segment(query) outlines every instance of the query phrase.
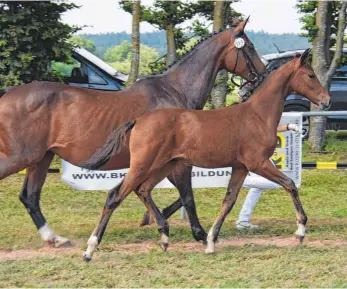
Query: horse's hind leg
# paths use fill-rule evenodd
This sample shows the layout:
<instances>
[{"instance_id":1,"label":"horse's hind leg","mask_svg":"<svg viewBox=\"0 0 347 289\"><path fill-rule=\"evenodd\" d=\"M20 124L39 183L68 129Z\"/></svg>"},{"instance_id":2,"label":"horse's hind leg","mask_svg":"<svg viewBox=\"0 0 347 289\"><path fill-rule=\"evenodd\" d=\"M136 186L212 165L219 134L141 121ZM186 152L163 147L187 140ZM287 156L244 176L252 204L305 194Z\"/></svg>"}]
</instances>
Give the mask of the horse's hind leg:
<instances>
[{"instance_id":1,"label":"horse's hind leg","mask_svg":"<svg viewBox=\"0 0 347 289\"><path fill-rule=\"evenodd\" d=\"M278 169L268 160L266 160L261 167L254 171L255 173L260 175L280 185L291 195L294 205L296 213L297 222L298 228L295 234L296 238L301 242L302 242L305 236L305 228L307 221L307 217L304 210L298 195L298 190L293 180L285 175Z\"/></svg>"},{"instance_id":2,"label":"horse's hind leg","mask_svg":"<svg viewBox=\"0 0 347 289\"><path fill-rule=\"evenodd\" d=\"M186 166L183 164L181 164L177 167L176 167L172 174L169 175L168 178L173 185L179 190L181 203L183 205L187 212L189 219L193 236L196 241L201 241L206 242L207 234L204 229L201 225L198 218L196 208L192 187L192 166ZM175 213L165 208L163 211L164 217L168 218L168 215ZM173 209L175 207L169 206Z\"/></svg>"},{"instance_id":3,"label":"horse's hind leg","mask_svg":"<svg viewBox=\"0 0 347 289\"><path fill-rule=\"evenodd\" d=\"M42 160L37 164L28 168L27 167L27 171L24 184L19 197L21 201L26 208L34 223L38 229L42 239L45 242L56 247L64 245L69 244L69 240L65 238L59 236L54 233L47 223L41 211L40 204L40 200L41 190L46 178L48 170L54 156L53 152L47 152Z\"/></svg>"},{"instance_id":4,"label":"horse's hind leg","mask_svg":"<svg viewBox=\"0 0 347 289\"><path fill-rule=\"evenodd\" d=\"M248 171L244 166L239 168L233 168L226 195L223 201L221 209L219 214L216 220L210 230L208 234L207 241L207 247L205 251L207 253L215 253L215 242L216 242L222 225L225 219L233 207L237 199L240 190L245 179L247 175Z\"/></svg>"},{"instance_id":5,"label":"horse's hind leg","mask_svg":"<svg viewBox=\"0 0 347 289\"><path fill-rule=\"evenodd\" d=\"M163 216L167 219L179 209L181 208L183 204L188 214L191 226L193 237L198 241L202 241L206 242L207 235L205 231L201 225L198 218L196 210L195 202L192 189L191 178L192 166L186 166L183 164L179 164L175 169L168 177L169 181L179 190L180 195L180 199L177 200L172 204L164 209L163 210ZM146 225L151 223L151 218L149 212L146 212L143 218L141 225Z\"/></svg>"}]
</instances>

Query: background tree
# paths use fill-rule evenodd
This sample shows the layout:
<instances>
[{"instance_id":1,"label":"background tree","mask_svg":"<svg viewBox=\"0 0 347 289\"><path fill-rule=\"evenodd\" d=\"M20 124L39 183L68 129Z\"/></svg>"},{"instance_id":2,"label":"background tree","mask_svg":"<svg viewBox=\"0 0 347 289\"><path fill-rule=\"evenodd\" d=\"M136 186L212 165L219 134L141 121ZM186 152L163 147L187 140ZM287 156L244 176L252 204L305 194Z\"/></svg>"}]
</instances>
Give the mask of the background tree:
<instances>
[{"instance_id":1,"label":"background tree","mask_svg":"<svg viewBox=\"0 0 347 289\"><path fill-rule=\"evenodd\" d=\"M96 47L95 42L84 37L79 35L74 35L76 36L72 36L69 40L70 44L71 42L72 44L85 49L92 53L95 53Z\"/></svg>"},{"instance_id":2,"label":"background tree","mask_svg":"<svg viewBox=\"0 0 347 289\"><path fill-rule=\"evenodd\" d=\"M217 75L215 83L211 93L210 104L213 109L217 108L224 107L226 102L227 86L228 74L226 70L221 70ZM215 3L213 17L213 31L217 33L220 29L224 29L226 25L225 21L226 15L226 11L229 4L228 2L220 1L216 1Z\"/></svg>"},{"instance_id":3,"label":"background tree","mask_svg":"<svg viewBox=\"0 0 347 289\"><path fill-rule=\"evenodd\" d=\"M60 21L62 13L77 7L76 5L62 2L61 3L45 1L2 1L0 4L0 77L0 88L30 82L34 80L59 80L59 75L49 69L52 60L61 61L68 61L70 54L72 44L67 41L79 28L74 26L72 27Z\"/></svg>"},{"instance_id":4,"label":"background tree","mask_svg":"<svg viewBox=\"0 0 347 289\"><path fill-rule=\"evenodd\" d=\"M300 20L304 23L303 27L306 31L306 35L313 44L312 55L312 65L317 76L323 86L329 91L332 77L338 66L343 61L342 56L344 32L346 28L346 13L347 1L307 1L297 5L300 12L305 14ZM326 117L311 117L309 142L315 152L322 149L325 139ZM319 109L311 103L311 110L315 111ZM335 48L333 52L331 50L332 46Z\"/></svg>"},{"instance_id":5,"label":"background tree","mask_svg":"<svg viewBox=\"0 0 347 289\"><path fill-rule=\"evenodd\" d=\"M213 31L217 32L221 29L225 29L228 24L231 24L233 19L242 15L233 10L230 5L232 3L238 1L215 1L213 13ZM217 75L215 83L211 93L211 96L209 102L211 108L214 109L226 106L226 99L227 93L234 89L228 85L228 74L226 70L221 70ZM211 6L211 3L206 4ZM208 15L205 15L208 19Z\"/></svg>"},{"instance_id":6,"label":"background tree","mask_svg":"<svg viewBox=\"0 0 347 289\"><path fill-rule=\"evenodd\" d=\"M129 77L127 83L127 85L131 85L134 81L135 82L138 76L139 72L140 50L140 30L139 32L140 26L140 9L141 9L139 0L135 0L132 4L132 48L131 65Z\"/></svg>"},{"instance_id":7,"label":"background tree","mask_svg":"<svg viewBox=\"0 0 347 289\"><path fill-rule=\"evenodd\" d=\"M123 73L129 74L131 68L132 52L132 46L129 41L125 40L119 45L107 49L104 56L104 60ZM151 48L143 44L140 44L140 53L139 72L139 76L149 75L151 71L149 64L155 61L159 56L158 52L153 48Z\"/></svg>"},{"instance_id":8,"label":"background tree","mask_svg":"<svg viewBox=\"0 0 347 289\"><path fill-rule=\"evenodd\" d=\"M176 59L176 50L183 47L185 40L184 34L181 29L176 26L186 21L184 20L190 19L195 15L194 7L194 3L185 2L179 1L164 1L156 0L151 7L141 6L141 21L145 21L151 24L156 27L160 30L164 30L166 34L167 51L166 64L169 65L173 63ZM120 4L123 9L128 12L132 11L132 7L128 1L121 1Z\"/></svg>"}]
</instances>

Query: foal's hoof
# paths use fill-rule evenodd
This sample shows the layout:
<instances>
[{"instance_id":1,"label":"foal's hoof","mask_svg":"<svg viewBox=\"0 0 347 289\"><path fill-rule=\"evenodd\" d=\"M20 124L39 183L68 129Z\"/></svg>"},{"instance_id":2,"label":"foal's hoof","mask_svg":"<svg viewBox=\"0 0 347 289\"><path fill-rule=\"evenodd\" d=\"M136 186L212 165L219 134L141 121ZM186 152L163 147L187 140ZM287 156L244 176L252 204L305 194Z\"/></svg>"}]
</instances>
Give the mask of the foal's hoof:
<instances>
[{"instance_id":1,"label":"foal's hoof","mask_svg":"<svg viewBox=\"0 0 347 289\"><path fill-rule=\"evenodd\" d=\"M306 236L296 235L295 236L297 240L298 240L300 244L302 244L305 237Z\"/></svg>"},{"instance_id":2,"label":"foal's hoof","mask_svg":"<svg viewBox=\"0 0 347 289\"><path fill-rule=\"evenodd\" d=\"M167 251L169 244L170 243L160 242L159 241L159 245L163 250L165 253Z\"/></svg>"},{"instance_id":3,"label":"foal's hoof","mask_svg":"<svg viewBox=\"0 0 347 289\"><path fill-rule=\"evenodd\" d=\"M152 217L148 211L144 214L144 215L142 220L140 224L140 227L152 224L154 221Z\"/></svg>"},{"instance_id":4,"label":"foal's hoof","mask_svg":"<svg viewBox=\"0 0 347 289\"><path fill-rule=\"evenodd\" d=\"M84 253L83 256L83 260L88 263L92 260L92 258L86 255L88 254Z\"/></svg>"}]
</instances>

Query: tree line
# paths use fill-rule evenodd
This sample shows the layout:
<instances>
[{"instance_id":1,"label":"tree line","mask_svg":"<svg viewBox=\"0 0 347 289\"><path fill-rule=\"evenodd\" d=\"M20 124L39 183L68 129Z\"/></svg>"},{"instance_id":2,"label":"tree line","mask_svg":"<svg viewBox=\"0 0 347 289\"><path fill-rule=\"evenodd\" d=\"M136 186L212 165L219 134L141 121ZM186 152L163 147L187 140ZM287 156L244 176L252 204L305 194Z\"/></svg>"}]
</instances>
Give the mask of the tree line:
<instances>
[{"instance_id":1,"label":"tree line","mask_svg":"<svg viewBox=\"0 0 347 289\"><path fill-rule=\"evenodd\" d=\"M254 44L257 50L261 55L273 53L277 52L274 43L278 46L280 50L286 51L284 50L304 49L311 46L307 38L299 35L290 33L280 34L274 34L261 31L257 32L251 31L247 31L247 35ZM123 41L127 41L131 42L131 34L124 32L117 33L89 34L81 34L81 37L85 38L93 42L95 46L94 54L103 59L105 53L108 48L120 45ZM167 50L166 36L164 31L151 32L141 33L141 44L142 44L155 49L160 57L166 54ZM195 36L191 33L184 35L188 38Z\"/></svg>"}]
</instances>

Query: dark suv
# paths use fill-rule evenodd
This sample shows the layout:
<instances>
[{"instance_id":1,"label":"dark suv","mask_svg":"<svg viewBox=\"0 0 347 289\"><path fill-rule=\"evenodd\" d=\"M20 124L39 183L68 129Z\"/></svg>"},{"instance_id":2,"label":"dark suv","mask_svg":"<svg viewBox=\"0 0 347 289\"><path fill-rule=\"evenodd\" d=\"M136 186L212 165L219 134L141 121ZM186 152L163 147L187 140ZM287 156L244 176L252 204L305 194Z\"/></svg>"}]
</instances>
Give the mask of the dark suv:
<instances>
[{"instance_id":1,"label":"dark suv","mask_svg":"<svg viewBox=\"0 0 347 289\"><path fill-rule=\"evenodd\" d=\"M341 66L343 67L338 68L333 77L330 89L330 93L332 104L329 111L338 111L347 110L347 65ZM262 56L264 62L270 70L283 64L294 58L297 53L303 53L304 49L302 50L295 50L265 55ZM286 98L284 111L286 112L293 111L306 112L310 110L310 101L305 97L298 95L291 95ZM332 130L347 129L347 116L329 116L327 119L327 129ZM303 136L308 138L309 130L309 117L303 117ZM344 48L344 53L347 53L347 48Z\"/></svg>"}]
</instances>

